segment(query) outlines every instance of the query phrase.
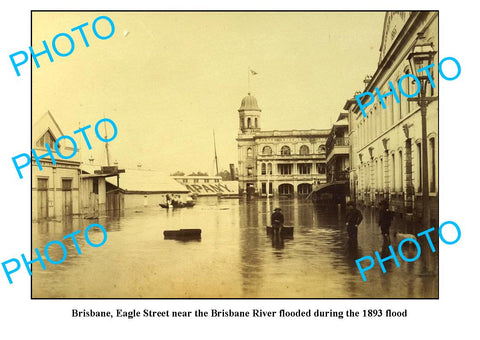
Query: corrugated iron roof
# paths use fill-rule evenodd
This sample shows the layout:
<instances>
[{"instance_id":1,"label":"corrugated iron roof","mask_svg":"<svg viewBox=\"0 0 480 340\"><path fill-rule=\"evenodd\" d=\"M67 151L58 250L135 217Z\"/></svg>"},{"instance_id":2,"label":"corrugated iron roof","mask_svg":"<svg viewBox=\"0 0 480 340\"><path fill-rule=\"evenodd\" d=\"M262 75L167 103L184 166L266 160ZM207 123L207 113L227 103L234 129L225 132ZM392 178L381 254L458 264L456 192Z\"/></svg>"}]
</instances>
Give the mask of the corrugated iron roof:
<instances>
[{"instance_id":1,"label":"corrugated iron roof","mask_svg":"<svg viewBox=\"0 0 480 340\"><path fill-rule=\"evenodd\" d=\"M159 171L153 170L125 169L125 173L121 173L119 182L120 188L126 191L158 192L178 192L188 193L189 191L182 185L169 176ZM81 169L92 174L96 170L100 170L101 166L82 164ZM106 181L116 186L117 182L116 177L107 177Z\"/></svg>"}]
</instances>

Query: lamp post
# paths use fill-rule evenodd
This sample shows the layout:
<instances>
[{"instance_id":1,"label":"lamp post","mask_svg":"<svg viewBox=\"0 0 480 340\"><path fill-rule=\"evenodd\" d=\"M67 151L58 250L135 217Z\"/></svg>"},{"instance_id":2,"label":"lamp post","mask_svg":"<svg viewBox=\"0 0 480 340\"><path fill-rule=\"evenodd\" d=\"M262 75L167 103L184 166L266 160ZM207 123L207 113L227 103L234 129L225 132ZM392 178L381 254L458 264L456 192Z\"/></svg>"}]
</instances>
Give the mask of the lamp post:
<instances>
[{"instance_id":1,"label":"lamp post","mask_svg":"<svg viewBox=\"0 0 480 340\"><path fill-rule=\"evenodd\" d=\"M411 71L418 79L420 83L420 89L418 97L408 98L408 101L413 101L417 102L421 111L422 145L422 166L422 222L424 227L428 227L429 222L429 195L427 145L427 130L426 121L427 107L429 103L438 99L438 97L427 97L426 87L429 81L427 72L428 70L419 72L418 70L432 64L434 56L437 52L433 50L431 43L427 43L422 33L419 33L415 44L411 52L408 56Z\"/></svg>"}]
</instances>

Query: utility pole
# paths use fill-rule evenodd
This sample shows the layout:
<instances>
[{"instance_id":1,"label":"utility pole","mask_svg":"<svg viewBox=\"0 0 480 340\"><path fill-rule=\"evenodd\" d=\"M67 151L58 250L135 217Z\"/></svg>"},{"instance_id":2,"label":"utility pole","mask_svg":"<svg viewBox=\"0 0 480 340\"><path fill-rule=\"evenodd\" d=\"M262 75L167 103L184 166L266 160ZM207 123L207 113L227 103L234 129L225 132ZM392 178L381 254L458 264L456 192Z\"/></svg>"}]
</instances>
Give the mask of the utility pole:
<instances>
[{"instance_id":1,"label":"utility pole","mask_svg":"<svg viewBox=\"0 0 480 340\"><path fill-rule=\"evenodd\" d=\"M215 160L216 170L216 175L218 175L219 174L218 165L217 150L216 149L215 132L213 128L214 147Z\"/></svg>"},{"instance_id":2,"label":"utility pole","mask_svg":"<svg viewBox=\"0 0 480 340\"><path fill-rule=\"evenodd\" d=\"M108 142L105 142L106 155L107 161L107 166L110 166L109 152L108 147ZM108 140L108 138L106 126L106 120L104 123L105 136L105 140ZM105 115L104 113L104 117L105 119Z\"/></svg>"}]
</instances>

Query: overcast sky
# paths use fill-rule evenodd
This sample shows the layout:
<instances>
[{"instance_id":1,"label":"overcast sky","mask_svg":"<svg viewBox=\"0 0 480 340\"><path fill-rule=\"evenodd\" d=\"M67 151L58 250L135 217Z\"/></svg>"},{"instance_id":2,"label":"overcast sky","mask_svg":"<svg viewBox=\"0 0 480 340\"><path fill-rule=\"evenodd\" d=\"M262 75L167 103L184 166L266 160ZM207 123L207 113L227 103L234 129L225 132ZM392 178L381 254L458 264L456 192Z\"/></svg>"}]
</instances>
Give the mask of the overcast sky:
<instances>
[{"instance_id":1,"label":"overcast sky","mask_svg":"<svg viewBox=\"0 0 480 340\"><path fill-rule=\"evenodd\" d=\"M75 41L75 50L70 56L62 58L54 55L55 61L50 63L46 54L39 57L41 68L33 68L33 120L48 110L53 114L65 134L70 135L80 126L93 125L105 115L118 125L118 137L110 144L111 160L117 159L121 167L131 168L141 161L144 168L157 169L169 173L179 170L187 172L206 171L213 176L214 160L212 132L215 128L220 169L227 169L229 163L237 163L238 108L242 99L248 92L247 73L249 66L259 74L251 77L251 90L262 110L261 122L262 130L330 128L347 100L358 90L362 90L365 75L374 73L378 62L384 16L384 12L241 13L208 13L116 12L50 13L33 13L33 50L41 51L43 39L50 45L53 37L85 22L90 23L84 30L91 47L85 47L78 32L71 34ZM114 36L106 40L98 40L91 31L92 20L101 15L108 15L114 22L116 29ZM82 145L82 157L86 160L92 155L96 162L106 163L104 144L95 142L91 151ZM99 21L99 32L108 32L106 21ZM59 38L58 48L64 52L69 49L61 44L67 41Z\"/></svg>"}]
</instances>

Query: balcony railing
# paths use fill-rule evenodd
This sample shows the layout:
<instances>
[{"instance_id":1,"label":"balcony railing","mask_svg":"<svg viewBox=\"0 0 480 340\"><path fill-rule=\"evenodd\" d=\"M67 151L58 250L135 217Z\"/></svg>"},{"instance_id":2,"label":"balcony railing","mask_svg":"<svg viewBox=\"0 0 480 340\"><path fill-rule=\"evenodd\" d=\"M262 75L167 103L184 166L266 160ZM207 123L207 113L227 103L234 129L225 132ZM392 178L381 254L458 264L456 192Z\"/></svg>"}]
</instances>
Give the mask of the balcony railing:
<instances>
[{"instance_id":1,"label":"balcony railing","mask_svg":"<svg viewBox=\"0 0 480 340\"><path fill-rule=\"evenodd\" d=\"M350 145L348 137L334 137L336 138L329 139L326 144L326 154L329 155L334 148L335 147L339 147L348 146Z\"/></svg>"},{"instance_id":2,"label":"balcony railing","mask_svg":"<svg viewBox=\"0 0 480 340\"><path fill-rule=\"evenodd\" d=\"M340 171L332 173L331 173L327 175L328 182L342 181L349 180L349 172L347 171Z\"/></svg>"}]
</instances>

